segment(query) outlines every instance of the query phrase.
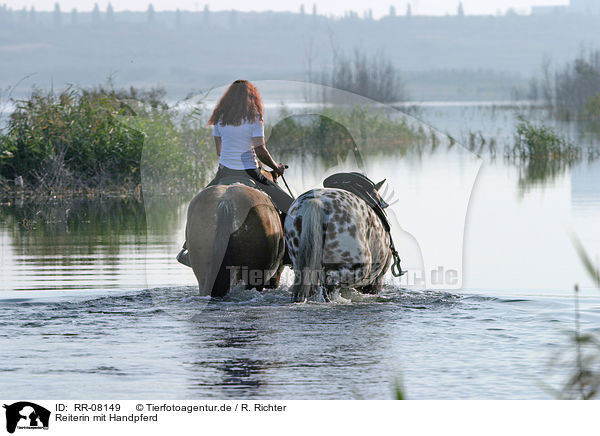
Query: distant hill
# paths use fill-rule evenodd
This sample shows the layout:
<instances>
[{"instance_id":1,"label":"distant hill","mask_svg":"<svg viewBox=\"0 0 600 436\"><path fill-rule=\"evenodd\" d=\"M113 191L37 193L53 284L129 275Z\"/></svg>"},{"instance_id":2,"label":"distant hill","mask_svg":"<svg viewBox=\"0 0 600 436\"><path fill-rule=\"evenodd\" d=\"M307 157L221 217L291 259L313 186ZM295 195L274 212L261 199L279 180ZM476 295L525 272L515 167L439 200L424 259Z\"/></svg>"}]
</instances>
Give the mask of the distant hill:
<instances>
[{"instance_id":1,"label":"distant hill","mask_svg":"<svg viewBox=\"0 0 600 436\"><path fill-rule=\"evenodd\" d=\"M544 55L559 63L572 58L581 46L600 46L600 16L587 14L558 14L523 16L452 16L442 17L420 16L388 16L379 20L363 19L357 17L333 18L311 14L263 12L259 13L227 12L118 12L109 17L104 10L93 13L67 13L12 11L2 8L0 12L0 89L15 84L26 75L33 75L18 86L17 93L27 92L33 84L43 87L62 87L66 83L89 85L103 82L111 74L117 84L143 86L163 84L172 96L181 96L190 91L223 85L236 78L303 80L310 65L313 71L330 67L333 49L347 52L358 46L369 53L381 50L403 71L409 93L416 99L496 99L509 97L511 87L522 84L537 71Z\"/></svg>"}]
</instances>

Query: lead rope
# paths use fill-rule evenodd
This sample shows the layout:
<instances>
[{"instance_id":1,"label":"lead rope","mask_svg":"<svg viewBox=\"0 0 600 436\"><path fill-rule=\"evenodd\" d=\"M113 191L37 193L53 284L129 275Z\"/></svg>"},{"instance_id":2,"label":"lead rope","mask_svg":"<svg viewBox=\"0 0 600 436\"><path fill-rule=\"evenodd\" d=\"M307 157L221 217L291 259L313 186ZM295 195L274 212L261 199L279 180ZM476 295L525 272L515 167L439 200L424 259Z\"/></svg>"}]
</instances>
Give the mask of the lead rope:
<instances>
[{"instance_id":1,"label":"lead rope","mask_svg":"<svg viewBox=\"0 0 600 436\"><path fill-rule=\"evenodd\" d=\"M393 258L393 262L391 266L391 271L394 277L400 277L406 274L407 272L408 271L403 271L401 265L401 260L398 253L395 248L393 241L390 233L390 247L392 254Z\"/></svg>"},{"instance_id":2,"label":"lead rope","mask_svg":"<svg viewBox=\"0 0 600 436\"><path fill-rule=\"evenodd\" d=\"M292 192L283 174L280 175L280 176L284 183L291 197L295 199L295 197ZM288 165L284 165L285 170L286 169L290 167Z\"/></svg>"}]
</instances>

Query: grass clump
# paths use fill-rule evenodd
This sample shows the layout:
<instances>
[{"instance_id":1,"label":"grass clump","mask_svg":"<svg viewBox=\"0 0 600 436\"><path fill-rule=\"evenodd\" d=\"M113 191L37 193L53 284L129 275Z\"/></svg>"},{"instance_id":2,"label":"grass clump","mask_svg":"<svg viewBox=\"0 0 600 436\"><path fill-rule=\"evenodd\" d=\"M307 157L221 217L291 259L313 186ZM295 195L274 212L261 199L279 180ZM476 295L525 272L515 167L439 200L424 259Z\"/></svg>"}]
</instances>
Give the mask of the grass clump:
<instances>
[{"instance_id":1,"label":"grass clump","mask_svg":"<svg viewBox=\"0 0 600 436\"><path fill-rule=\"evenodd\" d=\"M520 117L516 130L514 146L509 157L518 167L520 171L519 180L519 186L523 190L532 186L545 183L555 179L581 158L582 150L555 132L552 128L542 125L536 125Z\"/></svg>"},{"instance_id":2,"label":"grass clump","mask_svg":"<svg viewBox=\"0 0 600 436\"><path fill-rule=\"evenodd\" d=\"M537 158L572 160L578 158L580 154L580 149L555 132L552 128L542 125L536 125L520 117L517 125L515 139L515 150L522 158Z\"/></svg>"}]
</instances>

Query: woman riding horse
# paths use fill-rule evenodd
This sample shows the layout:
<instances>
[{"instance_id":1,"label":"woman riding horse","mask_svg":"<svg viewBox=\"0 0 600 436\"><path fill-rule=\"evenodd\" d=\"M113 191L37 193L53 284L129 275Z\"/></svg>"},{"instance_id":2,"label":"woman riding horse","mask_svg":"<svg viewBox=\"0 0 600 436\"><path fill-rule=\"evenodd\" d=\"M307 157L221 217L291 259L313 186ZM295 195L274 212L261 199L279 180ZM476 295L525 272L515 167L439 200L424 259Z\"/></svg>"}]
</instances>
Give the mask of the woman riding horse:
<instances>
[{"instance_id":1,"label":"woman riding horse","mask_svg":"<svg viewBox=\"0 0 600 436\"><path fill-rule=\"evenodd\" d=\"M236 80L229 87L216 106L209 120L208 124L213 126L213 135L217 154L219 158L219 166L216 176L206 187L217 185L222 178L251 179L256 187L269 195L275 207L281 211L283 221L293 199L275 183L264 176L259 169L258 160L273 169L276 174L283 175L285 166L275 162L266 147L264 135L263 109L261 99L257 88L247 80ZM177 257L177 260L185 265L190 266L186 243Z\"/></svg>"}]
</instances>

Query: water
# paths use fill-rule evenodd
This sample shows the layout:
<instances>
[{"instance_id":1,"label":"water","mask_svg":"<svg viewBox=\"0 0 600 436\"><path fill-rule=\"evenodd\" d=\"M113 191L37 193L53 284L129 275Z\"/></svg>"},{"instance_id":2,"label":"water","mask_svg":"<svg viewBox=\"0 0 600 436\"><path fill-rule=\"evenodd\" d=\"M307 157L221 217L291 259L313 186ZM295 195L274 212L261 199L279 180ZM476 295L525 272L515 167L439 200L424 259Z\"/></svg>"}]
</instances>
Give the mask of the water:
<instances>
[{"instance_id":1,"label":"water","mask_svg":"<svg viewBox=\"0 0 600 436\"><path fill-rule=\"evenodd\" d=\"M166 288L128 293L112 292L93 296L4 300L0 310L3 328L2 389L15 398L159 398L212 399L257 398L312 399L392 398L394 382L402 378L409 398L546 398L538 383L549 381L548 352L556 350L564 339L561 329L570 326L572 306L558 298L515 299L464 295L433 291L423 292L388 290L378 297L361 301L324 304L291 305L287 292L239 294L228 301L210 304L193 320L174 317L155 306L152 293L163 293L183 313L194 314L197 307L192 288ZM597 309L588 322L597 323ZM189 299L182 307L181 296Z\"/></svg>"},{"instance_id":2,"label":"water","mask_svg":"<svg viewBox=\"0 0 600 436\"><path fill-rule=\"evenodd\" d=\"M0 385L13 399L68 398L193 398L378 399L394 398L394 384L402 379L408 399L528 399L553 398L547 386L558 387L572 370L572 359L551 363L571 350L568 333L574 328L573 284L581 285L581 330L596 331L600 320L600 295L587 277L569 240L568 231L577 233L594 259L599 258L600 236L597 226L600 209L599 163L583 163L542 184L520 188L518 169L500 160L479 159L467 153L442 153L424 157L366 156L367 171L389 179L388 190L399 200L393 207L397 245L408 269L428 273L440 266L460 272L459 284L397 283L389 278L384 292L376 297L344 292L331 303L291 304L288 288L291 278L289 271L284 275L282 288L261 294L251 290L236 290L223 302L197 297L193 273L173 260L182 242L187 198L146 198L146 203L121 199L87 200L65 203L3 205L0 210L0 338ZM420 116L458 137L467 118L477 128L507 137L513 110L456 109L460 115L437 108L425 108ZM299 191L316 185L327 168L324 164L294 162L286 178Z\"/></svg>"}]
</instances>

